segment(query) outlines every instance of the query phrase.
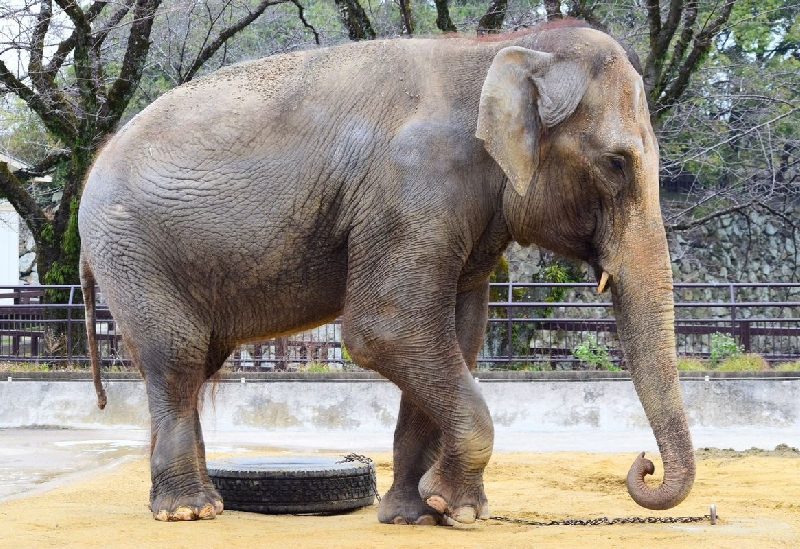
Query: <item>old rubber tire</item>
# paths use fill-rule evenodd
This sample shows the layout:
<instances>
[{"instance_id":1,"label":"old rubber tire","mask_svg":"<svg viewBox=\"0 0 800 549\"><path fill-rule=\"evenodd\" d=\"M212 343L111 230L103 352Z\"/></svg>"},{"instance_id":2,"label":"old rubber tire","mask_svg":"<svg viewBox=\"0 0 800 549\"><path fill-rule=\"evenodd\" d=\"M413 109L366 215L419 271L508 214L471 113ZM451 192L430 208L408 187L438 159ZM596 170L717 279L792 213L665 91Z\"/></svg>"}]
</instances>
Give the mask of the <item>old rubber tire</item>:
<instances>
[{"instance_id":1,"label":"old rubber tire","mask_svg":"<svg viewBox=\"0 0 800 549\"><path fill-rule=\"evenodd\" d=\"M332 513L352 510L373 504L375 494L375 469L373 464L352 461L342 462L342 458L323 456L271 456L267 457L243 457L223 459L208 462L207 467L212 481L222 497L225 509L256 512L270 514Z\"/></svg>"}]
</instances>

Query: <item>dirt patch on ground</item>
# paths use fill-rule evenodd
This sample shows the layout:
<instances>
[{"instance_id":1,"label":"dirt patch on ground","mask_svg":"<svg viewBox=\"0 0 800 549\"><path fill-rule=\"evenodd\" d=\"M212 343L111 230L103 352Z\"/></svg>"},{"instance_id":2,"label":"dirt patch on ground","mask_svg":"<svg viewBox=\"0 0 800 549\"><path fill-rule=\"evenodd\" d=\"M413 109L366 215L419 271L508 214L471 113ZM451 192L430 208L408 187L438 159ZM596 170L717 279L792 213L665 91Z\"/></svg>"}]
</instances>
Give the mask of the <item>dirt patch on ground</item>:
<instances>
[{"instance_id":1,"label":"dirt patch on ground","mask_svg":"<svg viewBox=\"0 0 800 549\"><path fill-rule=\"evenodd\" d=\"M771 457L800 458L800 449L789 446L785 444L781 444L776 446L774 450L766 450L753 447L747 450L739 451L731 449L707 448L701 448L696 451L696 455L698 459L733 458L738 458L750 456Z\"/></svg>"},{"instance_id":2,"label":"dirt patch on ground","mask_svg":"<svg viewBox=\"0 0 800 549\"><path fill-rule=\"evenodd\" d=\"M690 516L707 514L710 504L715 502L720 519L715 527L706 522L691 524L631 524L604 526L534 526L489 520L467 527L421 527L380 525L374 507L336 516L274 516L228 511L213 521L165 524L153 521L147 508L149 477L147 458L139 457L48 491L0 503L0 546L19 548L111 547L118 548L167 547L174 549L257 547L306 548L414 548L418 547L543 548L681 547L748 548L797 547L800 543L800 480L796 474L800 452L783 444L773 452L699 449L696 484L689 498L674 510L653 513L636 506L627 495L624 484L628 467L636 456L625 454L555 453L496 453L486 471L485 484L493 515L539 521L634 516ZM386 491L391 481L391 455L383 453L371 455L377 466L379 491Z\"/></svg>"}]
</instances>

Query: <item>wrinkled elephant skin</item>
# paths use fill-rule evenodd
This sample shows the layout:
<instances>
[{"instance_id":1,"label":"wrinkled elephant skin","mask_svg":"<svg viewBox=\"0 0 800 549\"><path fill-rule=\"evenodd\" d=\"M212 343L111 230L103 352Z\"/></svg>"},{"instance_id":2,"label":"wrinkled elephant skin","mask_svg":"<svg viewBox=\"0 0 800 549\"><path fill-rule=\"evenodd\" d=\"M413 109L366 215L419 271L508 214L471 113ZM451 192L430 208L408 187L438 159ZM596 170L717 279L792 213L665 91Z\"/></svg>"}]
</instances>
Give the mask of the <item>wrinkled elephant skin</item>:
<instances>
[{"instance_id":1,"label":"wrinkled elephant skin","mask_svg":"<svg viewBox=\"0 0 800 549\"><path fill-rule=\"evenodd\" d=\"M102 149L86 182L78 221L83 244L82 275L92 325L94 281L104 293L132 359L145 377L152 423L151 510L157 520L211 519L223 510L222 501L208 477L197 407L201 384L218 370L237 344L289 333L342 317L344 341L353 360L384 375L403 391L395 437L394 482L377 511L381 522L410 524L469 523L489 515L482 474L493 449L493 425L472 375L486 326L489 273L510 241L540 245L587 262L611 289L628 364L665 461L664 485L653 489L641 480L651 469L638 459L629 479L629 490L638 503L655 509L675 505L689 492L694 474L691 443L679 392L672 326L671 270L658 200L658 147L650 125L643 82L623 48L604 33L568 24L486 41L465 38L374 41L271 57L225 68L167 93L124 126Z\"/></svg>"}]
</instances>

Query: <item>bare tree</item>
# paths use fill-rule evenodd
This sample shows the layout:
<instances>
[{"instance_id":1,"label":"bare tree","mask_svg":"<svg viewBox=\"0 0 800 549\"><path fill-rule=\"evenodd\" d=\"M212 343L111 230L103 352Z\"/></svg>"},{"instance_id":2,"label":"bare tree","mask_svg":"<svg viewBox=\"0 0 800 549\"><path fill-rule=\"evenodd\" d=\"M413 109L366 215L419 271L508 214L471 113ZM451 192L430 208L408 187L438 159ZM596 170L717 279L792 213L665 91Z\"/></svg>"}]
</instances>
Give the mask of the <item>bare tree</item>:
<instances>
[{"instance_id":1,"label":"bare tree","mask_svg":"<svg viewBox=\"0 0 800 549\"><path fill-rule=\"evenodd\" d=\"M58 142L59 148L27 172L12 172L5 163L0 163L0 196L7 198L28 226L36 242L39 271L42 282L49 284L77 283L78 279L78 257L80 245L77 229L77 215L82 183L96 152L106 137L114 132L142 79L150 50L153 26L162 9L162 0L122 0L116 3L99 0L83 4L73 0L28 0L24 3L10 2L0 4L0 19L6 22L0 42L0 51L17 62L11 68L0 59L0 95L12 94L20 99ZM252 3L238 2L237 17L217 17L207 29L199 48L181 59L178 81L188 81L232 37L248 26L270 6L287 2L294 3L303 15L299 0L260 0ZM53 170L54 179L61 189L62 197L55 210L48 210L35 199L31 181L37 175ZM210 13L230 13L234 0L223 0L220 4L197 4Z\"/></svg>"}]
</instances>

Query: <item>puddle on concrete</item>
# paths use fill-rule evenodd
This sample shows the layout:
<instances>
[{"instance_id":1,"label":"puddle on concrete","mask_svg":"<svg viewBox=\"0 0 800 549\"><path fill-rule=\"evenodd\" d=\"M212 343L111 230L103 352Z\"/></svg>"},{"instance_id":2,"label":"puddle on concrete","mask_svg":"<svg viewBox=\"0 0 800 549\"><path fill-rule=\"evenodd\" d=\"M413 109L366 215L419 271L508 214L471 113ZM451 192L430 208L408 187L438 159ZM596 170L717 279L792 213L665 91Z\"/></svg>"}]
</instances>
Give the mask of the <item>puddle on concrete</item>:
<instances>
[{"instance_id":1,"label":"puddle on concrete","mask_svg":"<svg viewBox=\"0 0 800 549\"><path fill-rule=\"evenodd\" d=\"M81 439L89 433L78 431L39 429L0 429L0 500L43 488L47 484L73 474L84 472L107 466L126 457L147 455L150 436L141 431L126 432L131 438L119 438L119 432L109 432L107 438L95 438L100 433L92 432L93 438Z\"/></svg>"}]
</instances>

